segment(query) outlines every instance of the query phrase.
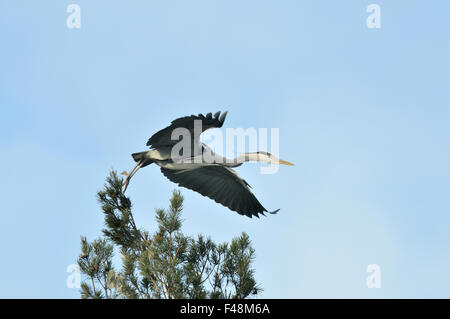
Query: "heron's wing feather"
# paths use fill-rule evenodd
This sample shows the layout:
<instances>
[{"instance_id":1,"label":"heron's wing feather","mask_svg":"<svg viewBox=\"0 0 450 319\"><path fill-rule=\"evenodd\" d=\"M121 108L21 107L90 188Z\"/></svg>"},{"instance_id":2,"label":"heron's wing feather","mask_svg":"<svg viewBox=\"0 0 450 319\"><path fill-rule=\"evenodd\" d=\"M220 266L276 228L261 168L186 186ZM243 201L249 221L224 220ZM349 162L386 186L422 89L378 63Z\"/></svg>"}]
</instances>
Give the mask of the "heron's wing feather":
<instances>
[{"instance_id":1,"label":"heron's wing feather","mask_svg":"<svg viewBox=\"0 0 450 319\"><path fill-rule=\"evenodd\" d=\"M180 140L178 139L172 140L172 133L174 129L179 128L185 128L190 131L192 142L191 140L191 145L194 145L194 143L199 143L201 133L210 128L221 128L226 118L227 112L225 112L220 115L221 112L218 112L213 115L209 112L205 117L203 114L195 115L188 116L179 118L171 122L171 125L159 131L149 138L146 146L150 146L154 148L164 146L169 146L177 144ZM194 120L202 120L202 129L197 136L194 136Z\"/></svg>"},{"instance_id":2,"label":"heron's wing feather","mask_svg":"<svg viewBox=\"0 0 450 319\"><path fill-rule=\"evenodd\" d=\"M162 173L170 180L180 186L188 188L208 197L232 210L249 217L257 216L267 211L260 203L249 189L249 185L232 169L216 165L210 165L191 170L173 170L161 167Z\"/></svg>"}]
</instances>

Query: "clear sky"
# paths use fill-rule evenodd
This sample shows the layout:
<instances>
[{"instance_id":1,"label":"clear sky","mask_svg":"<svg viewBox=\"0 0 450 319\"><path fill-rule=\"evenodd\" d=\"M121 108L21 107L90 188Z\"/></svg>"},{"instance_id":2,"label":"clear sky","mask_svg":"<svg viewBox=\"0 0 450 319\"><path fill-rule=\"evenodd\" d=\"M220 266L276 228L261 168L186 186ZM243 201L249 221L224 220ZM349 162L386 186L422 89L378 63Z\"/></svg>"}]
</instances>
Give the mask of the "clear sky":
<instances>
[{"instance_id":1,"label":"clear sky","mask_svg":"<svg viewBox=\"0 0 450 319\"><path fill-rule=\"evenodd\" d=\"M225 127L280 128L280 157L296 164L281 167L275 175L260 175L259 164L245 164L237 170L252 186L255 194L267 209L282 209L277 215L254 220L237 214L196 193L182 188L185 197L184 232L192 235L203 233L222 243L246 231L256 248L256 278L263 288L262 298L332 297L450 297L450 79L449 1L266 1L260 0L86 1L40 1L0 0L0 163L1 171L0 297L79 298L79 292L66 286L67 266L77 262L81 234L92 240L100 235L104 220L95 197L110 169L129 170L134 165L130 153L145 150L147 138L179 116L229 110ZM134 203L136 223L150 230L155 230L154 209L167 207L174 184L167 180L155 165L136 173L128 191ZM81 6L81 29L66 28L67 6L73 2ZM373 2L381 6L381 29L368 29L366 7ZM381 267L381 288L366 288L367 268L372 263Z\"/></svg>"}]
</instances>

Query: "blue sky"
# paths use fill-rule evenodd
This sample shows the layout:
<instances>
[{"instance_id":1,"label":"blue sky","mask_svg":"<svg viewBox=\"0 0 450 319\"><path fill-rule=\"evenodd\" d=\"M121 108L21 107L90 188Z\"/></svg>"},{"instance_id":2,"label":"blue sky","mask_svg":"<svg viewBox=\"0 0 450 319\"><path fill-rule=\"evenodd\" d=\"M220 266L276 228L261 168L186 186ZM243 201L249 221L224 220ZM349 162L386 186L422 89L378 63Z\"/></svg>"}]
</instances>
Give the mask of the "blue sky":
<instances>
[{"instance_id":1,"label":"blue sky","mask_svg":"<svg viewBox=\"0 0 450 319\"><path fill-rule=\"evenodd\" d=\"M447 1L218 1L12 1L0 0L0 137L2 177L1 190L1 230L0 297L51 298L79 298L78 290L66 288L67 266L77 261L81 234L92 240L101 234L102 215L95 196L110 169L129 170L134 164L129 154L144 150L147 138L175 118L191 114L229 110L225 127L280 128L280 157L297 165L281 167L275 175L260 175L258 164L247 164L237 169L267 209L281 208L279 214L258 220L245 218L185 188L184 233L210 235L215 241L227 241L245 231L250 235L256 250L256 278L264 289L261 298L350 298L450 297L450 129L448 123L450 112L450 50L448 14L450 7ZM167 207L174 184L165 179L156 166L148 166L134 177L128 192L134 202L136 223L148 229L155 230L154 209ZM81 29L66 28L66 7L73 2L81 6ZM366 7L373 2L381 6L381 29L366 28ZM381 289L369 289L366 285L368 264L381 266Z\"/></svg>"}]
</instances>

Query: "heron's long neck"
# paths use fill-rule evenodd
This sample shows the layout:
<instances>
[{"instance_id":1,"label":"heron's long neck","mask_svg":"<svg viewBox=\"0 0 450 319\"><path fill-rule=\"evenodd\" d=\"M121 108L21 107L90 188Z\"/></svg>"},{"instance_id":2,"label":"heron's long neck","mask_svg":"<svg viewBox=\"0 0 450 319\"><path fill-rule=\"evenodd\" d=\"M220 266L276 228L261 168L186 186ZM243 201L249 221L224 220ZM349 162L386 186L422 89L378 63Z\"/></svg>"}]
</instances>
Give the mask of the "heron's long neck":
<instances>
[{"instance_id":1,"label":"heron's long neck","mask_svg":"<svg viewBox=\"0 0 450 319\"><path fill-rule=\"evenodd\" d=\"M226 161L224 164L227 166L232 167L236 167L241 165L245 162L253 161L257 161L259 160L257 154L251 153L244 153L246 154L242 154L235 158L231 161Z\"/></svg>"}]
</instances>

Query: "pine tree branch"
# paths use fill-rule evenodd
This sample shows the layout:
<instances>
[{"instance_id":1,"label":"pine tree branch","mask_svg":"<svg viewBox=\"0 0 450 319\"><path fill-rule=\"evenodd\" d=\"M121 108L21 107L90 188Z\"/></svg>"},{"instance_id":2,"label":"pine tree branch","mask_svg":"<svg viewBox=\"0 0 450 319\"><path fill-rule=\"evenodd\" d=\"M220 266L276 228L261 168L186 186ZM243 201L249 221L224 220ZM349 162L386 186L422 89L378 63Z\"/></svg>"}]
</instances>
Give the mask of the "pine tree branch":
<instances>
[{"instance_id":1,"label":"pine tree branch","mask_svg":"<svg viewBox=\"0 0 450 319\"><path fill-rule=\"evenodd\" d=\"M81 294L83 298L187 298L245 298L251 294L255 294L260 290L254 279L254 271L251 267L254 251L246 234L232 240L231 245L223 244L217 245L209 239L205 241L200 234L198 241L181 233L183 198L178 190L173 192L168 210L157 210L156 215L159 230L152 234L138 228L132 210L131 200L122 193L123 181L113 170L106 182L104 189L97 193L105 218L104 238L89 243L82 237L82 254L78 260L82 273L91 278L92 291L87 283L82 284ZM111 258L114 245L122 249L123 257L123 270L116 274L113 270ZM96 280L103 289L104 297L101 289L96 291ZM113 245L107 243L108 238Z\"/></svg>"}]
</instances>

